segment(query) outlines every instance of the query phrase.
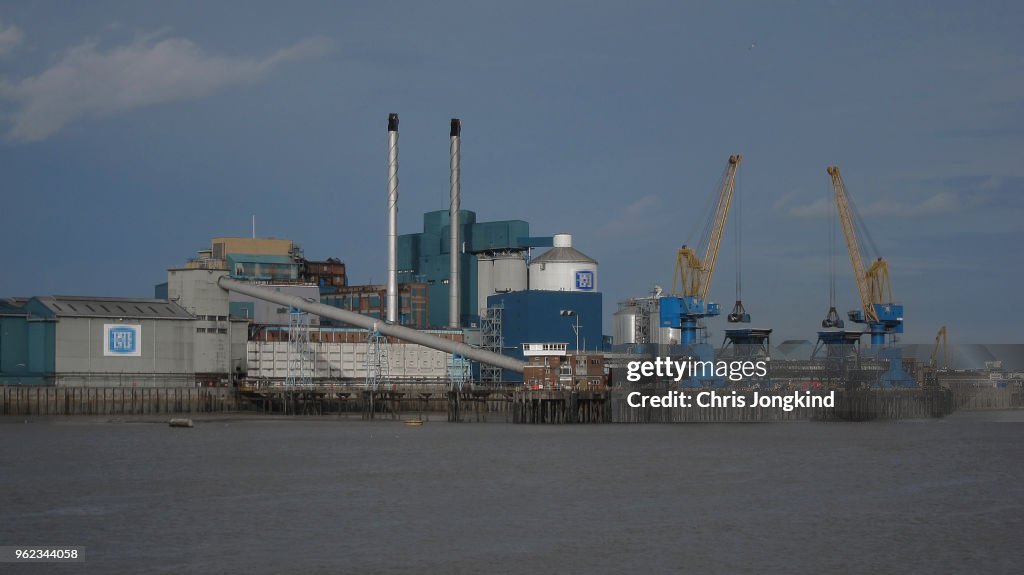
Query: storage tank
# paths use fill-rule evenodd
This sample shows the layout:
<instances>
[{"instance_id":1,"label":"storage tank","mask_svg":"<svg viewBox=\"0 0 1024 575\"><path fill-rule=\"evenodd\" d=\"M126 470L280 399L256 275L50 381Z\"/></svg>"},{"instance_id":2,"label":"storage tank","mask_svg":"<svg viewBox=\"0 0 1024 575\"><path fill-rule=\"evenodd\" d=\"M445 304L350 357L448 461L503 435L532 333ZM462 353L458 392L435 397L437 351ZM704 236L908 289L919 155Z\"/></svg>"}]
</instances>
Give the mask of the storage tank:
<instances>
[{"instance_id":1,"label":"storage tank","mask_svg":"<svg viewBox=\"0 0 1024 575\"><path fill-rule=\"evenodd\" d=\"M675 328L660 327L660 306L661 292L659 287L651 297L634 298L621 303L619 310L613 315L614 323L613 345L628 344L654 344L669 345L678 344L680 340L680 330Z\"/></svg>"},{"instance_id":2,"label":"storage tank","mask_svg":"<svg viewBox=\"0 0 1024 575\"><path fill-rule=\"evenodd\" d=\"M598 291L597 276L597 261L582 253L572 247L572 236L568 234L556 234L553 238L553 248L533 259L529 264L529 289L534 290L559 291L579 291L594 292Z\"/></svg>"},{"instance_id":3,"label":"storage tank","mask_svg":"<svg viewBox=\"0 0 1024 575\"><path fill-rule=\"evenodd\" d=\"M613 316L614 327L613 338L613 345L630 345L636 343L636 322L639 309L636 305L628 304L620 304L620 308Z\"/></svg>"},{"instance_id":4,"label":"storage tank","mask_svg":"<svg viewBox=\"0 0 1024 575\"><path fill-rule=\"evenodd\" d=\"M488 252L477 254L478 264L478 298L478 315L485 316L487 305L487 297L495 294L526 290L528 273L525 259L522 250L511 250L499 252Z\"/></svg>"},{"instance_id":5,"label":"storage tank","mask_svg":"<svg viewBox=\"0 0 1024 575\"><path fill-rule=\"evenodd\" d=\"M493 284L495 293L504 293L512 291L522 291L528 288L528 275L526 261L522 251L495 255L493 262Z\"/></svg>"}]
</instances>

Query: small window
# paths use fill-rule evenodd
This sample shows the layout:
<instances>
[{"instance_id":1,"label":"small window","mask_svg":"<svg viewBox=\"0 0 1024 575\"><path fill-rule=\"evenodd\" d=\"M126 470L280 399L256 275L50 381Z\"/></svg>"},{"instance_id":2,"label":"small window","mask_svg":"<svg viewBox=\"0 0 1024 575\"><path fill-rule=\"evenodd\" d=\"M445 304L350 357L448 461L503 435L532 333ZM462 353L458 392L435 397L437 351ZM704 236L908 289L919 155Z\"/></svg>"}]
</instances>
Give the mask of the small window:
<instances>
[{"instance_id":1,"label":"small window","mask_svg":"<svg viewBox=\"0 0 1024 575\"><path fill-rule=\"evenodd\" d=\"M217 333L221 334L225 334L227 333L227 329L225 328L218 328L217 331Z\"/></svg>"},{"instance_id":2,"label":"small window","mask_svg":"<svg viewBox=\"0 0 1024 575\"><path fill-rule=\"evenodd\" d=\"M196 329L196 333L204 333L206 332L206 328L201 327L197 327Z\"/></svg>"},{"instance_id":3,"label":"small window","mask_svg":"<svg viewBox=\"0 0 1024 575\"><path fill-rule=\"evenodd\" d=\"M226 316L218 316L218 321L227 321L228 317Z\"/></svg>"}]
</instances>

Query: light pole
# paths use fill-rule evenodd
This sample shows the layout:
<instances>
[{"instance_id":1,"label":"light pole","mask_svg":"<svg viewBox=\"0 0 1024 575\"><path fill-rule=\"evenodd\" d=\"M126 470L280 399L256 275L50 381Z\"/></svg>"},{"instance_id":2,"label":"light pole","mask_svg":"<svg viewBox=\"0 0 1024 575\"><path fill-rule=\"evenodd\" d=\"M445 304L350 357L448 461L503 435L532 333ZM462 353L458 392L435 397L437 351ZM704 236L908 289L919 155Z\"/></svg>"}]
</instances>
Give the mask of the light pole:
<instances>
[{"instance_id":1,"label":"light pole","mask_svg":"<svg viewBox=\"0 0 1024 575\"><path fill-rule=\"evenodd\" d=\"M576 345L575 349L578 354L581 351L579 345L580 317L575 310L560 310L560 316L575 316L575 323L569 325L572 327L576 337Z\"/></svg>"}]
</instances>

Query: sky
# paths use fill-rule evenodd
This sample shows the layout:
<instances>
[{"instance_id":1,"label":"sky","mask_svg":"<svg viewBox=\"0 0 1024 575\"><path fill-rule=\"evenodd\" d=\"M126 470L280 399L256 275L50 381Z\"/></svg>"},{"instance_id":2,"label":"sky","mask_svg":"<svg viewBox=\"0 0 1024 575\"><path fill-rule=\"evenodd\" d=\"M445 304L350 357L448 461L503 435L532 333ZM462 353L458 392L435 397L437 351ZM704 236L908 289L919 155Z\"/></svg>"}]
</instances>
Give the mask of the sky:
<instances>
[{"instance_id":1,"label":"sky","mask_svg":"<svg viewBox=\"0 0 1024 575\"><path fill-rule=\"evenodd\" d=\"M1024 4L1017 2L448 2L108 2L0 2L0 297L59 294L150 297L170 266L179 265L220 235L249 235L253 215L258 235L294 239L310 258L341 257L353 283L384 282L386 269L386 124L388 112L400 114L400 234L421 231L423 212L448 208L448 131L450 118L462 119L462 204L482 221L524 219L534 235L573 233L575 247L597 260L608 335L617 302L671 286L676 250L701 234L729 154L742 154L736 196L709 295L728 311L736 297L737 241L741 248L742 298L755 326L774 328L773 340L813 339L828 308L832 186L825 167L837 164L880 254L888 260L895 299L905 305L906 342L930 342L941 325L948 325L951 342L1019 343L1024 262ZM841 234L835 268L840 313L860 305ZM721 316L708 321L715 342L727 324Z\"/></svg>"}]
</instances>

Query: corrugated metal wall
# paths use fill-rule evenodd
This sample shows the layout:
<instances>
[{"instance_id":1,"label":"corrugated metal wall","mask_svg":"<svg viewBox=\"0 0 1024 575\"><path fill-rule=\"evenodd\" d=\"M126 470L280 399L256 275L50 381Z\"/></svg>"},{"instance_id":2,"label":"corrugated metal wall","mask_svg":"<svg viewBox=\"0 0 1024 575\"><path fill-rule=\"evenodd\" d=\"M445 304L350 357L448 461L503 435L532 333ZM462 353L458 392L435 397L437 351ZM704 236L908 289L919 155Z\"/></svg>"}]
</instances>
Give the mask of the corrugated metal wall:
<instances>
[{"instance_id":1,"label":"corrugated metal wall","mask_svg":"<svg viewBox=\"0 0 1024 575\"><path fill-rule=\"evenodd\" d=\"M56 373L145 373L178 374L193 373L193 333L195 322L191 320L157 319L125 320L125 324L142 325L141 355L137 357L122 357L104 356L104 324L120 323L112 319L62 317L56 325L56 356L55 369Z\"/></svg>"},{"instance_id":2,"label":"corrugated metal wall","mask_svg":"<svg viewBox=\"0 0 1024 575\"><path fill-rule=\"evenodd\" d=\"M365 341L347 343L311 342L308 348L314 367L313 379L366 379L366 355L367 345ZM410 344L390 344L389 349L389 377L403 380L430 379L443 380L447 378L447 366L449 354L421 346ZM248 378L282 380L286 378L288 366L288 341L250 341L247 348Z\"/></svg>"}]
</instances>

